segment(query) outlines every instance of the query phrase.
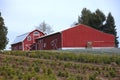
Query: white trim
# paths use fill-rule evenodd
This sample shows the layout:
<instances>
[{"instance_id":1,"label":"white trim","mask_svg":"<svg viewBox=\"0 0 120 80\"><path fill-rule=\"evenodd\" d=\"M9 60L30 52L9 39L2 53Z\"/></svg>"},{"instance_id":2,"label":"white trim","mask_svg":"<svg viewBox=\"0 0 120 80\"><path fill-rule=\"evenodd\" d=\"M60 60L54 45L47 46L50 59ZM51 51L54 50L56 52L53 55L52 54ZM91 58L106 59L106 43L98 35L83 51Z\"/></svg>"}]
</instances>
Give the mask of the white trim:
<instances>
[{"instance_id":1,"label":"white trim","mask_svg":"<svg viewBox=\"0 0 120 80\"><path fill-rule=\"evenodd\" d=\"M72 49L107 49L116 48L114 47L94 47L90 48L80 47L63 47L60 49L65 50L69 49L67 50Z\"/></svg>"},{"instance_id":2,"label":"white trim","mask_svg":"<svg viewBox=\"0 0 120 80\"><path fill-rule=\"evenodd\" d=\"M53 35L54 35L62 32L54 32L56 33L47 34L49 35L44 35L36 39L40 39Z\"/></svg>"},{"instance_id":3,"label":"white trim","mask_svg":"<svg viewBox=\"0 0 120 80\"><path fill-rule=\"evenodd\" d=\"M114 48L116 47L91 47L94 49L109 49Z\"/></svg>"},{"instance_id":4,"label":"white trim","mask_svg":"<svg viewBox=\"0 0 120 80\"><path fill-rule=\"evenodd\" d=\"M34 31L33 33L33 37L32 40L33 38L32 42L33 44L35 40L34 39Z\"/></svg>"},{"instance_id":5,"label":"white trim","mask_svg":"<svg viewBox=\"0 0 120 80\"><path fill-rule=\"evenodd\" d=\"M84 47L62 47L61 49L63 50L70 49L87 49Z\"/></svg>"},{"instance_id":6,"label":"white trim","mask_svg":"<svg viewBox=\"0 0 120 80\"><path fill-rule=\"evenodd\" d=\"M38 31L34 31L33 34L33 35L39 35L39 32ZM36 34L36 33L37 33L38 34Z\"/></svg>"},{"instance_id":7,"label":"white trim","mask_svg":"<svg viewBox=\"0 0 120 80\"><path fill-rule=\"evenodd\" d=\"M22 42L22 49L24 52L24 42Z\"/></svg>"},{"instance_id":8,"label":"white trim","mask_svg":"<svg viewBox=\"0 0 120 80\"><path fill-rule=\"evenodd\" d=\"M92 41L95 42L115 42L113 41Z\"/></svg>"},{"instance_id":9,"label":"white trim","mask_svg":"<svg viewBox=\"0 0 120 80\"><path fill-rule=\"evenodd\" d=\"M28 36L27 37L27 41L31 41L31 39L32 39L30 35Z\"/></svg>"},{"instance_id":10,"label":"white trim","mask_svg":"<svg viewBox=\"0 0 120 80\"><path fill-rule=\"evenodd\" d=\"M25 45L28 49L27 48L28 52L30 49L30 45L32 44L27 44Z\"/></svg>"}]
</instances>

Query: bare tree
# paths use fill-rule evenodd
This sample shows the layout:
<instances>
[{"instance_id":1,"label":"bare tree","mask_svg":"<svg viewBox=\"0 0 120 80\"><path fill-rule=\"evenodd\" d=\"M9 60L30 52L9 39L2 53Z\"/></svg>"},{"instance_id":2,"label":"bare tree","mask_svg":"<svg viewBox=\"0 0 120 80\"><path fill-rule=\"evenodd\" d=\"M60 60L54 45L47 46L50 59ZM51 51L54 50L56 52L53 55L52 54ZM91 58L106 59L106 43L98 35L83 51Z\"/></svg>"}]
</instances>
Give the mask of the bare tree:
<instances>
[{"instance_id":1,"label":"bare tree","mask_svg":"<svg viewBox=\"0 0 120 80\"><path fill-rule=\"evenodd\" d=\"M49 34L53 32L53 30L49 24L48 26L47 22L46 24L44 20L40 25L35 28L37 29L43 32L43 33L48 35Z\"/></svg>"}]
</instances>

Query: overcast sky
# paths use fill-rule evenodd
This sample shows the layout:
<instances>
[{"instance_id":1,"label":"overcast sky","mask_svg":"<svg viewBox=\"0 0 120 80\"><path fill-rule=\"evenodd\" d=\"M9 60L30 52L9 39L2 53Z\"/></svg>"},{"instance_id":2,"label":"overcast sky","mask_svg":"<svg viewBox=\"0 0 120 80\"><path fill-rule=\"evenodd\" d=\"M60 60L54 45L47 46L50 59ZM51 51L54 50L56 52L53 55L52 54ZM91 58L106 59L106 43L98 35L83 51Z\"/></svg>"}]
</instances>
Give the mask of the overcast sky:
<instances>
[{"instance_id":1,"label":"overcast sky","mask_svg":"<svg viewBox=\"0 0 120 80\"><path fill-rule=\"evenodd\" d=\"M120 5L120 0L0 0L0 12L2 13L2 17L3 17L5 21L4 20L6 27L7 25L8 31L9 45L14 40L16 36L20 35L33 30L34 30L36 25L37 27L41 22L45 21L47 24L51 25L51 26L55 32L60 31L64 29L69 28L73 22L77 21L78 16L81 15L81 10L84 8L86 8L92 11L92 12L96 10L97 9L99 9L107 16L109 12L111 12L115 20L115 23L117 27L118 36L120 36L120 9L119 11ZM120 37L119 40L120 42Z\"/></svg>"}]
</instances>

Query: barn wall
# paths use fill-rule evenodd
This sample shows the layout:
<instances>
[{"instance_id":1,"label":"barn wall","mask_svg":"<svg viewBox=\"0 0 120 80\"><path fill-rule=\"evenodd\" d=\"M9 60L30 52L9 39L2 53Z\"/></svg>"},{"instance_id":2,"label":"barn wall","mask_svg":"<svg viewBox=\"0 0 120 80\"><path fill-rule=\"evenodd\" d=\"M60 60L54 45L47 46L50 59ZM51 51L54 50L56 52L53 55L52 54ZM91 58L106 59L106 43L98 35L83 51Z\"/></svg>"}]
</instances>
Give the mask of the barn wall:
<instances>
[{"instance_id":1,"label":"barn wall","mask_svg":"<svg viewBox=\"0 0 120 80\"><path fill-rule=\"evenodd\" d=\"M37 50L56 50L61 48L61 33L56 33L51 35L50 35L40 38L36 40L36 44Z\"/></svg>"},{"instance_id":2,"label":"barn wall","mask_svg":"<svg viewBox=\"0 0 120 80\"><path fill-rule=\"evenodd\" d=\"M62 47L88 47L86 46L91 47L112 47L116 46L114 44L114 36L109 34L105 33L102 32L87 26L83 25L77 25L77 26L66 30L62 31Z\"/></svg>"},{"instance_id":3,"label":"barn wall","mask_svg":"<svg viewBox=\"0 0 120 80\"><path fill-rule=\"evenodd\" d=\"M22 50L23 46L22 48L22 43L16 43L18 44L13 44L12 46L12 50Z\"/></svg>"},{"instance_id":4,"label":"barn wall","mask_svg":"<svg viewBox=\"0 0 120 80\"><path fill-rule=\"evenodd\" d=\"M24 42L23 40L24 45L23 43L24 47L24 50L30 50L32 48L30 47L34 42L35 44L35 39L36 39L44 35L43 33L37 30L36 30L32 32L25 38ZM38 35L34 35L34 32L37 31L40 33ZM30 36L31 38L31 40L28 40L27 37Z\"/></svg>"}]
</instances>

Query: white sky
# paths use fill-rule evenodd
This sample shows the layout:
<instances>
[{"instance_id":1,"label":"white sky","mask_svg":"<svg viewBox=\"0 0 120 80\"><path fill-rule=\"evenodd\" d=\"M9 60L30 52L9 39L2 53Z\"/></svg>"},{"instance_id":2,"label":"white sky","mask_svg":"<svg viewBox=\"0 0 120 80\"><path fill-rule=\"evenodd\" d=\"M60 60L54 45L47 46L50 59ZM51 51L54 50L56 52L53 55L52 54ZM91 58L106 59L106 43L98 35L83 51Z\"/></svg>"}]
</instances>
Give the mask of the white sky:
<instances>
[{"instance_id":1,"label":"white sky","mask_svg":"<svg viewBox=\"0 0 120 80\"><path fill-rule=\"evenodd\" d=\"M108 13L111 12L115 20L115 24L116 22L118 36L120 36L120 13L119 8L120 0L0 0L0 12L2 13L2 17L3 17L5 21L5 25L7 26L8 30L9 45L15 38L15 37L21 34L31 31L42 22L44 21L48 24L53 28L55 32L60 31L64 29L69 28L73 22L77 21L79 15L81 15L81 10L84 8L86 8L92 11L94 11L99 8L107 16ZM120 39L119 37L119 41L120 43ZM7 49L9 47L8 45Z\"/></svg>"}]
</instances>

